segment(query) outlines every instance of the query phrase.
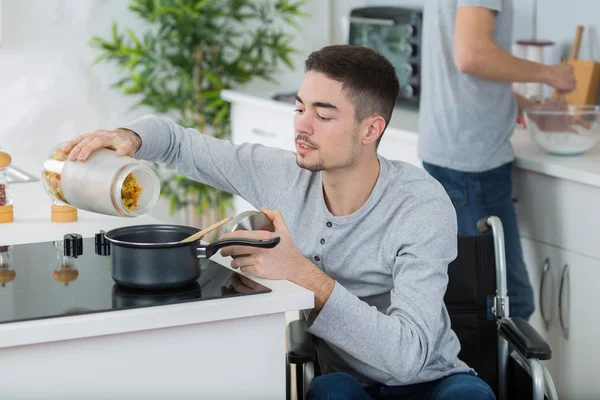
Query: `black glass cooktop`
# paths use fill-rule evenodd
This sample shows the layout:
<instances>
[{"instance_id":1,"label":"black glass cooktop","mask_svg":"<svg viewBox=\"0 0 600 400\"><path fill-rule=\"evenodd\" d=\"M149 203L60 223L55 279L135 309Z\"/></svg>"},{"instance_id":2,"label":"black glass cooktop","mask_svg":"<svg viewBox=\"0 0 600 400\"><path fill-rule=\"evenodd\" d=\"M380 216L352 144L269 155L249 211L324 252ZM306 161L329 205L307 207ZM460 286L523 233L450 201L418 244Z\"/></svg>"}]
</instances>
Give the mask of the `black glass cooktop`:
<instances>
[{"instance_id":1,"label":"black glass cooktop","mask_svg":"<svg viewBox=\"0 0 600 400\"><path fill-rule=\"evenodd\" d=\"M199 279L191 285L177 289L154 291L129 289L118 285L113 281L111 274L111 257L98 249L95 245L95 238L83 238L83 254L76 258L64 256L64 240L7 246L0 246L0 323L59 317L69 315L99 312L107 312L126 309L258 294L270 292L270 289L253 281L241 281L238 273L210 260L199 260L201 271Z\"/></svg>"}]
</instances>

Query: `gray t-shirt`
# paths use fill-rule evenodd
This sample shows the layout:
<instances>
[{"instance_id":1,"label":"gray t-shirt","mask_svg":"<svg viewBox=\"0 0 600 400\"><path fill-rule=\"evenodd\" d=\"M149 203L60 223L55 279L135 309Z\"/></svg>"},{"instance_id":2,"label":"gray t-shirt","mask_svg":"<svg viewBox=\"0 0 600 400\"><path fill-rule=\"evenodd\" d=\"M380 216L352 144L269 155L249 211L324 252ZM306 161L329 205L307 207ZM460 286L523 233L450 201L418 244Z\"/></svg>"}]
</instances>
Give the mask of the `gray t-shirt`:
<instances>
[{"instance_id":1,"label":"gray t-shirt","mask_svg":"<svg viewBox=\"0 0 600 400\"><path fill-rule=\"evenodd\" d=\"M457 221L453 206L442 186L423 170L407 163L391 161L379 156L380 176L368 200L357 212L347 216L333 216L324 202L321 174L297 167L295 153L256 144L235 145L182 127L169 120L148 116L125 126L140 135L143 143L135 156L140 159L163 162L190 178L241 196L256 208L263 207L280 210L300 253L335 280L334 290L316 319L307 322L308 331L315 334L317 351L323 370L347 372L366 384L376 381L390 385L409 384L434 380L453 373L470 371L469 367L457 358L460 344L450 325L450 320L443 301L448 279L447 266L457 256Z\"/></svg>"},{"instance_id":2,"label":"gray t-shirt","mask_svg":"<svg viewBox=\"0 0 600 400\"><path fill-rule=\"evenodd\" d=\"M422 60L422 88L419 121L419 157L425 162L447 168L467 172L480 172L494 168L513 160L514 153L509 139L515 128L517 105L511 83L493 81L460 72L454 64L453 47L455 20L458 6L482 6L497 11L492 39L506 51L511 52L513 11L513 0L426 0L424 8L423 49Z\"/></svg>"}]
</instances>

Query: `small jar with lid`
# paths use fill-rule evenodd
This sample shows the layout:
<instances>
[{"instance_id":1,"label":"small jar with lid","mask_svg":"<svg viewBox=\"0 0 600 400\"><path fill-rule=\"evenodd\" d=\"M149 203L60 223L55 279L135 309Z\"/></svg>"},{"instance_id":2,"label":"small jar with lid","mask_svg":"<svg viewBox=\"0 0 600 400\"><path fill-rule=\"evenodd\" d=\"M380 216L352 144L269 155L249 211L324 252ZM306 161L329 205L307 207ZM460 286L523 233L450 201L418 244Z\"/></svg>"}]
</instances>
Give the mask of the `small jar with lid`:
<instances>
[{"instance_id":1,"label":"small jar with lid","mask_svg":"<svg viewBox=\"0 0 600 400\"><path fill-rule=\"evenodd\" d=\"M84 161L70 161L62 149L66 143L61 143L52 150L44 163L42 178L45 189L56 204L66 205L79 209L106 215L129 217L135 217L145 214L151 210L158 200L160 193L160 181L157 175L151 167L145 163L128 156L117 156L115 151L106 148L95 151Z\"/></svg>"},{"instance_id":2,"label":"small jar with lid","mask_svg":"<svg viewBox=\"0 0 600 400\"><path fill-rule=\"evenodd\" d=\"M14 216L12 200L12 194L9 185L7 173L8 173L7 169L12 160L8 153L0 151L0 223L14 222Z\"/></svg>"}]
</instances>

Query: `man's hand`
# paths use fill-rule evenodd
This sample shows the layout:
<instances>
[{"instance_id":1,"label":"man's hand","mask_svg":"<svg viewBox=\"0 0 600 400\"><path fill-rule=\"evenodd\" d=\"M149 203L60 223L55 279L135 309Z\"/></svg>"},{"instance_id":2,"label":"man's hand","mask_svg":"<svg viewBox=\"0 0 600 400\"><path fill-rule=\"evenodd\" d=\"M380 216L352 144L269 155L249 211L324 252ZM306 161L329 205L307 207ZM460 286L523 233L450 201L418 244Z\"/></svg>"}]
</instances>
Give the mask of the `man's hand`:
<instances>
[{"instance_id":1,"label":"man's hand","mask_svg":"<svg viewBox=\"0 0 600 400\"><path fill-rule=\"evenodd\" d=\"M269 217L275 227L275 233L264 231L237 231L225 234L222 238L242 237L256 239L264 239L276 236L280 236L280 243L273 248L267 249L244 246L229 246L221 249L221 256L230 256L234 259L231 264L233 268L250 273L258 277L268 279L285 279L297 284L313 292L315 296L315 305L313 312L318 313L327 301L335 285L335 281L301 254L298 250L292 238L280 212L266 209L260 210Z\"/></svg>"},{"instance_id":2,"label":"man's hand","mask_svg":"<svg viewBox=\"0 0 600 400\"><path fill-rule=\"evenodd\" d=\"M116 151L116 154L120 156L125 155L133 157L135 153L141 145L141 138L135 132L125 129L118 129L114 130L96 130L92 132L79 135L72 139L63 147L62 151L69 156L69 160L85 161L89 157L92 152L102 148L108 148Z\"/></svg>"},{"instance_id":3,"label":"man's hand","mask_svg":"<svg viewBox=\"0 0 600 400\"><path fill-rule=\"evenodd\" d=\"M561 63L553 65L547 67L546 72L547 70L545 82L562 94L566 94L572 92L576 86L576 80L573 67L566 62L561 62Z\"/></svg>"},{"instance_id":4,"label":"man's hand","mask_svg":"<svg viewBox=\"0 0 600 400\"><path fill-rule=\"evenodd\" d=\"M269 249L258 248L246 246L230 246L226 247L221 250L221 255L226 257L230 256L234 259L231 264L232 268L239 269L243 272L248 272L260 278L273 279L283 279L292 280L291 278L298 266L307 261L299 252L279 211L261 210L271 219L275 227L275 234L267 231L237 231L228 233L222 236L223 239L228 238L241 237L255 239L266 239L275 236L280 236L280 243L273 248Z\"/></svg>"}]
</instances>

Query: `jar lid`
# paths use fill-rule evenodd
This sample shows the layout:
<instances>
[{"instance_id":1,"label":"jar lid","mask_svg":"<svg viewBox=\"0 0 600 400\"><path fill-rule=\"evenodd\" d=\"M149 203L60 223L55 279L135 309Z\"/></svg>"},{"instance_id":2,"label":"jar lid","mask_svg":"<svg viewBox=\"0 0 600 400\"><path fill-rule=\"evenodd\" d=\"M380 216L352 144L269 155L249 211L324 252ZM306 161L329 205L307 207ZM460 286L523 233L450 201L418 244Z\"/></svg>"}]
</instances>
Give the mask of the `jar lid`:
<instances>
[{"instance_id":1,"label":"jar lid","mask_svg":"<svg viewBox=\"0 0 600 400\"><path fill-rule=\"evenodd\" d=\"M51 208L51 221L54 222L63 223L70 222L74 222L78 220L78 216L77 209L73 207L65 205L59 205L53 204Z\"/></svg>"},{"instance_id":2,"label":"jar lid","mask_svg":"<svg viewBox=\"0 0 600 400\"><path fill-rule=\"evenodd\" d=\"M13 206L12 204L10 205L0 206L0 223L5 223L14 222L14 217Z\"/></svg>"},{"instance_id":3,"label":"jar lid","mask_svg":"<svg viewBox=\"0 0 600 400\"><path fill-rule=\"evenodd\" d=\"M4 168L10 165L12 161L11 157L8 153L4 152L0 152L0 168Z\"/></svg>"}]
</instances>

